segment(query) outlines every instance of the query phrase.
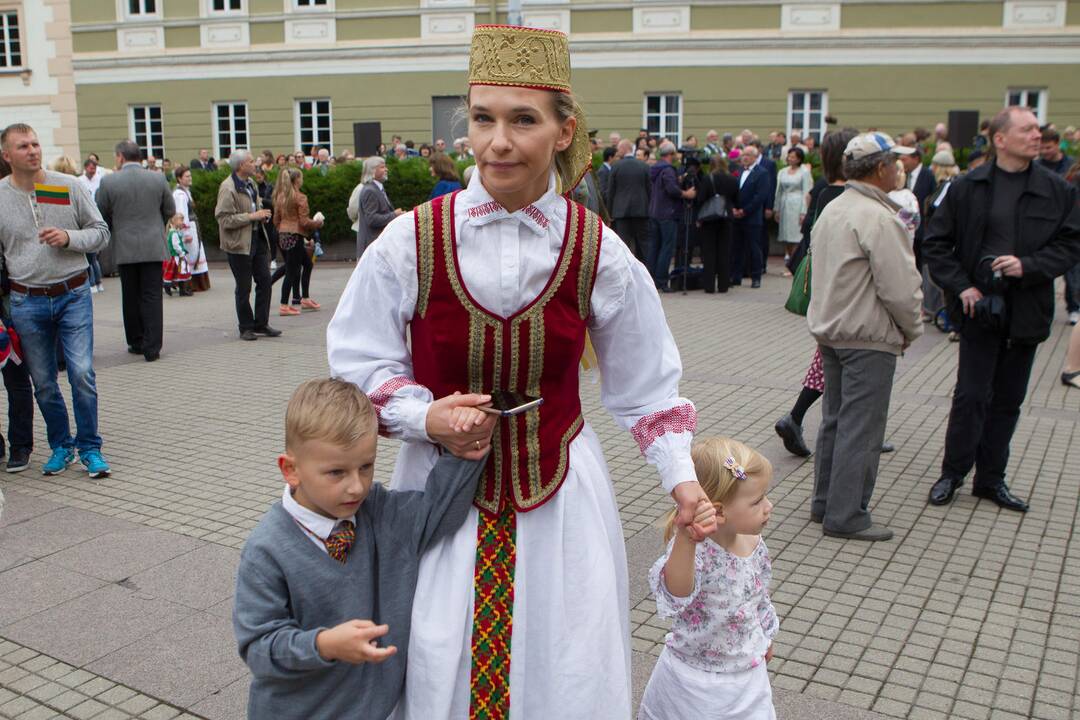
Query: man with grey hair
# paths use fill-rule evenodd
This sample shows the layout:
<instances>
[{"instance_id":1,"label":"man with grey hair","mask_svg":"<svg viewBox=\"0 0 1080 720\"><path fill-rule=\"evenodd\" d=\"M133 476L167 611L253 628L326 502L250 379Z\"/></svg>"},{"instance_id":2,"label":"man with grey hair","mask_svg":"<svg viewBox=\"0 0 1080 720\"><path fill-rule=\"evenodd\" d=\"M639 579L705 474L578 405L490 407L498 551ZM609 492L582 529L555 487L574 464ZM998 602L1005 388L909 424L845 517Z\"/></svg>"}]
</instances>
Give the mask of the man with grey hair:
<instances>
[{"instance_id":1,"label":"man with grey hair","mask_svg":"<svg viewBox=\"0 0 1080 720\"><path fill-rule=\"evenodd\" d=\"M883 133L864 133L851 140L844 151L843 168L848 181L844 192L821 212L812 230L813 273L807 322L821 352L825 381L821 428L818 435L811 519L822 523L825 536L878 542L892 538L892 531L872 521L869 505L876 480L897 358L921 333L921 276L915 266L912 247L903 223L898 218L899 205L888 196L898 182L896 156L913 150L897 146Z\"/></svg>"},{"instance_id":2,"label":"man with grey hair","mask_svg":"<svg viewBox=\"0 0 1080 720\"><path fill-rule=\"evenodd\" d=\"M140 147L132 140L124 140L115 145L116 163L120 170L102 180L95 198L103 218L111 229L113 257L118 267L121 282L123 323L129 353L142 354L147 362L159 359L163 338L162 281L162 262L168 257L164 241L166 224L176 211L171 190L163 174L142 168Z\"/></svg>"},{"instance_id":3,"label":"man with grey hair","mask_svg":"<svg viewBox=\"0 0 1080 720\"><path fill-rule=\"evenodd\" d=\"M393 207L385 191L384 184L388 176L388 170L384 158L373 156L365 159L363 166L362 185L358 198L359 209L356 253L358 261L368 246L380 235L384 227L393 219L404 212L402 209Z\"/></svg>"},{"instance_id":4,"label":"man with grey hair","mask_svg":"<svg viewBox=\"0 0 1080 720\"><path fill-rule=\"evenodd\" d=\"M230 268L235 279L235 305L240 338L247 341L257 340L259 335L270 337L280 336L281 332L268 325L272 284L269 264L271 255L269 237L264 224L271 216L271 211L263 208L258 190L250 179L255 171L255 163L250 152L246 150L237 150L230 156L229 163L232 173L220 184L215 213L219 228L219 242L221 249L227 253ZM255 286L255 305L253 310L249 300L253 281Z\"/></svg>"},{"instance_id":5,"label":"man with grey hair","mask_svg":"<svg viewBox=\"0 0 1080 720\"><path fill-rule=\"evenodd\" d=\"M408 156L408 149L406 145L400 143L394 146L394 154L398 160L405 160Z\"/></svg>"}]
</instances>

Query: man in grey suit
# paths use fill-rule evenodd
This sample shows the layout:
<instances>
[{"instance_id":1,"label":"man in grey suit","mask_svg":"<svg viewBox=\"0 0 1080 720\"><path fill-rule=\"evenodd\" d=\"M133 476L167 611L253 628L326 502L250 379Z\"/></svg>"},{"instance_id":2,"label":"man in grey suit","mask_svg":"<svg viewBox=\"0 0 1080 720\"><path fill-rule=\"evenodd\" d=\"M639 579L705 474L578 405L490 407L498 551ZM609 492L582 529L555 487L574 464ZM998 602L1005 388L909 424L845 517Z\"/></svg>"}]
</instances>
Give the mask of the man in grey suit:
<instances>
[{"instance_id":1,"label":"man in grey suit","mask_svg":"<svg viewBox=\"0 0 1080 720\"><path fill-rule=\"evenodd\" d=\"M121 280L123 322L129 353L143 355L148 362L159 359L163 338L162 295L162 263L167 257L165 242L165 225L175 212L175 206L169 186L163 174L142 169L140 148L132 140L123 140L115 146L118 170L103 179L96 195L96 202L112 233L112 245Z\"/></svg>"},{"instance_id":2,"label":"man in grey suit","mask_svg":"<svg viewBox=\"0 0 1080 720\"><path fill-rule=\"evenodd\" d=\"M648 164L634 157L633 146L629 140L621 140L616 154L623 156L613 166L608 177L605 202L613 220L613 228L631 250L637 259L644 262L647 256L648 248L649 209L651 188Z\"/></svg>"},{"instance_id":3,"label":"man in grey suit","mask_svg":"<svg viewBox=\"0 0 1080 720\"><path fill-rule=\"evenodd\" d=\"M382 157L374 156L366 159L363 164L362 187L359 197L359 215L356 252L358 260L368 246L377 238L387 224L404 211L399 208L394 210L387 196L383 184L389 175L385 161Z\"/></svg>"}]
</instances>

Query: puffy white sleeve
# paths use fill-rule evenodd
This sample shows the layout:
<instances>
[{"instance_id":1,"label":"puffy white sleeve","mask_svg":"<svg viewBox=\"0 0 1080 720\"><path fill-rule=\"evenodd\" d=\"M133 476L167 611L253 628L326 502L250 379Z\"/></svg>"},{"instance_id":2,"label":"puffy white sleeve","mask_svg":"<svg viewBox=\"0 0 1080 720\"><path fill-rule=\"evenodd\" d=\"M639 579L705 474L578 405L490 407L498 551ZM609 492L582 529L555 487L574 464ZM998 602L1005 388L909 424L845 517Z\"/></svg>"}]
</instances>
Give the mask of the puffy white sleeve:
<instances>
[{"instance_id":1,"label":"puffy white sleeve","mask_svg":"<svg viewBox=\"0 0 1080 720\"><path fill-rule=\"evenodd\" d=\"M605 225L591 305L590 333L597 354L601 375L601 400L621 428L630 431L647 461L657 467L664 489L669 492L678 484L697 479L689 453L697 418L695 405L678 394L682 369L681 360L651 276L616 234Z\"/></svg>"},{"instance_id":2,"label":"puffy white sleeve","mask_svg":"<svg viewBox=\"0 0 1080 720\"><path fill-rule=\"evenodd\" d=\"M369 395L378 415L380 433L407 441L413 440L430 441L425 429L427 412L433 398L431 391L415 382L410 352L407 345L407 327L413 315L417 293L414 217L412 212L396 217L362 256L348 282L327 330L327 351L331 375L353 382Z\"/></svg>"},{"instance_id":3,"label":"puffy white sleeve","mask_svg":"<svg viewBox=\"0 0 1080 720\"><path fill-rule=\"evenodd\" d=\"M671 594L666 584L665 566L672 550L674 540L670 540L663 556L658 559L651 568L649 574L649 583L655 599L658 615L662 618L675 618L679 616L696 601L703 583L704 567L700 554L695 550L695 558L694 587L686 597L679 597Z\"/></svg>"}]
</instances>

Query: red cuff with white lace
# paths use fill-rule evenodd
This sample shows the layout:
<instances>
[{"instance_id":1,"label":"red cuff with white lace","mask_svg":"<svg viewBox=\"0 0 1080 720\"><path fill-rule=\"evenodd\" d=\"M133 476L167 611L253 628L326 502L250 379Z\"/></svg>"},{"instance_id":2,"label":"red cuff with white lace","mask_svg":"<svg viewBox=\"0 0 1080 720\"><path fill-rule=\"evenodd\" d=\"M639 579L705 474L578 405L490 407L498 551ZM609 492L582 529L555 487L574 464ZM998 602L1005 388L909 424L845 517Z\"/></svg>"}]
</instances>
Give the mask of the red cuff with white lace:
<instances>
[{"instance_id":1,"label":"red cuff with white lace","mask_svg":"<svg viewBox=\"0 0 1080 720\"><path fill-rule=\"evenodd\" d=\"M631 429L631 433L638 445L643 455L655 440L662 435L669 433L695 432L697 423L697 416L695 408L689 404L684 404L666 410L654 412L639 419Z\"/></svg>"}]
</instances>

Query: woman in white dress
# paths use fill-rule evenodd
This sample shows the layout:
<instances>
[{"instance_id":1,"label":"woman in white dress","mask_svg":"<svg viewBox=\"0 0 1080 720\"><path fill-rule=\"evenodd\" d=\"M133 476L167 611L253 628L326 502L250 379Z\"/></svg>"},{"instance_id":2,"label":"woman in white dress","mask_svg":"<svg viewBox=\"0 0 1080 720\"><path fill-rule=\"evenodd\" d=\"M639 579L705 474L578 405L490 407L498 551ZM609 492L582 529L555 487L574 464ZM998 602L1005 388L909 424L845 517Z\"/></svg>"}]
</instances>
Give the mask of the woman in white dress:
<instances>
[{"instance_id":1,"label":"woman in white dress","mask_svg":"<svg viewBox=\"0 0 1080 720\"><path fill-rule=\"evenodd\" d=\"M785 267L789 264L790 258L802 240L802 222L806 215L810 192L813 182L809 169L804 165L805 155L801 148L793 147L788 151L786 159L787 166L778 172L776 200L775 204L779 227L777 240L785 246ZM790 276L790 271L786 271L784 276Z\"/></svg>"},{"instance_id":2,"label":"woman in white dress","mask_svg":"<svg viewBox=\"0 0 1080 720\"><path fill-rule=\"evenodd\" d=\"M187 258L192 275L190 286L194 292L209 290L208 266L203 247L199 237L194 201L191 192L192 177L190 169L182 165L177 168L175 175L177 185L173 192L173 197L177 213L184 217L184 242L188 251Z\"/></svg>"},{"instance_id":3,"label":"woman in white dress","mask_svg":"<svg viewBox=\"0 0 1080 720\"><path fill-rule=\"evenodd\" d=\"M475 718L625 720L632 715L626 555L616 500L598 438L582 416L577 385L586 329L598 354L604 405L634 438L678 506L680 522L689 526L702 493L689 454L697 414L691 402L678 396L682 365L652 280L618 237L587 210L558 193L575 185L590 162L584 120L569 90L569 52L562 32L480 25L475 31L470 63L469 136L478 167L465 190L437 198L393 220L359 261L326 334L331 374L355 382L373 398L382 432L403 441L390 485L400 489L421 489L442 445L459 454L492 450L470 516L463 527L422 557L408 646L406 689L395 716L415 720ZM496 389L544 396L541 408L461 433L450 427L445 396L455 391L483 393Z\"/></svg>"}]
</instances>

